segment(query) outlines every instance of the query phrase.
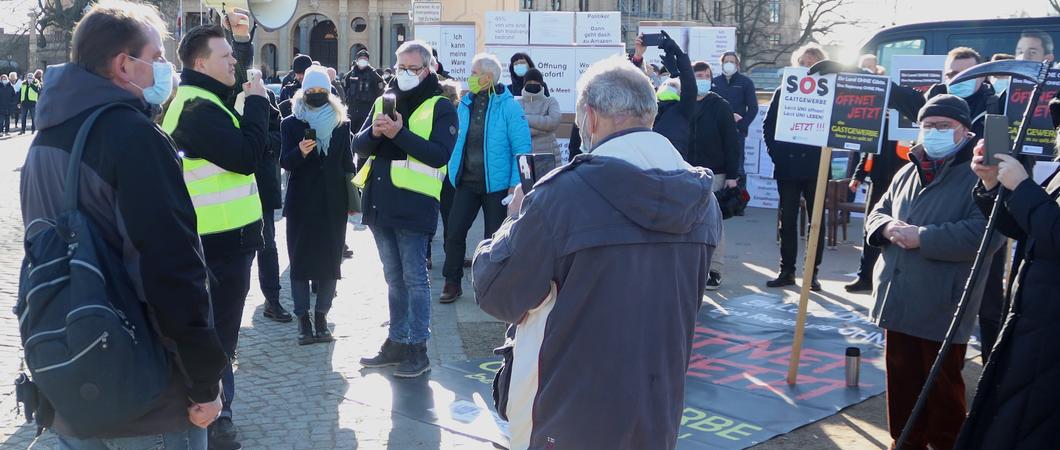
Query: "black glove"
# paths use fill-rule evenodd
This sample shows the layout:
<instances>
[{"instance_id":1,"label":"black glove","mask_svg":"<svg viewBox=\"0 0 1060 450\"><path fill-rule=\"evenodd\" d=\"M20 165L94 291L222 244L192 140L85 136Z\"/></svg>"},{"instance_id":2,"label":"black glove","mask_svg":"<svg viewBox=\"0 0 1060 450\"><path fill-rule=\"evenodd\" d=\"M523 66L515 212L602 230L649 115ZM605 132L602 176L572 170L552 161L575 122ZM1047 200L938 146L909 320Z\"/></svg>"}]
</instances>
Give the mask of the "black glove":
<instances>
[{"instance_id":1,"label":"black glove","mask_svg":"<svg viewBox=\"0 0 1060 450\"><path fill-rule=\"evenodd\" d=\"M822 60L809 68L808 75L827 75L841 73L860 73L861 69L830 60Z\"/></svg>"},{"instance_id":2,"label":"black glove","mask_svg":"<svg viewBox=\"0 0 1060 450\"><path fill-rule=\"evenodd\" d=\"M672 39L664 30L659 33L663 35L663 37L658 47L666 53L666 54L676 56L682 53L682 50L677 42Z\"/></svg>"},{"instance_id":3,"label":"black glove","mask_svg":"<svg viewBox=\"0 0 1060 450\"><path fill-rule=\"evenodd\" d=\"M668 52L661 56L661 61L663 65L666 69L671 78L676 78L680 75L680 71L676 55Z\"/></svg>"}]
</instances>

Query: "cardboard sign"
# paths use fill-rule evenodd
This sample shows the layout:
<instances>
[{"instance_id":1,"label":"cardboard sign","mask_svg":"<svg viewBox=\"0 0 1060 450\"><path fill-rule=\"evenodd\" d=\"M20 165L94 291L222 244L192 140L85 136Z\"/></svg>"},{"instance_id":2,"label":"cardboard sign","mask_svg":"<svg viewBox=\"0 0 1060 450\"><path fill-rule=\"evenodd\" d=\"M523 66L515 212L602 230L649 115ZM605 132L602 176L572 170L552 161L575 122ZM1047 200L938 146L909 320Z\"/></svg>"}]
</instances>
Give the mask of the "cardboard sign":
<instances>
[{"instance_id":1,"label":"cardboard sign","mask_svg":"<svg viewBox=\"0 0 1060 450\"><path fill-rule=\"evenodd\" d=\"M486 13L486 38L485 43L488 45L518 45L525 46L529 44L530 28L530 15L526 12L503 12L491 11Z\"/></svg>"},{"instance_id":2,"label":"cardboard sign","mask_svg":"<svg viewBox=\"0 0 1060 450\"><path fill-rule=\"evenodd\" d=\"M578 47L576 50L578 67L577 70L577 77L580 77L592 64L612 56L619 55L623 55L625 51L625 47Z\"/></svg>"},{"instance_id":3,"label":"cardboard sign","mask_svg":"<svg viewBox=\"0 0 1060 450\"><path fill-rule=\"evenodd\" d=\"M913 88L921 93L925 93L935 84L942 83L946 55L897 55L892 58L890 73L891 81L899 85ZM917 119L904 117L895 110L891 110L888 131L889 139L897 141L912 141L918 139L919 127L913 120Z\"/></svg>"},{"instance_id":4,"label":"cardboard sign","mask_svg":"<svg viewBox=\"0 0 1060 450\"><path fill-rule=\"evenodd\" d=\"M576 18L576 44L581 45L601 46L614 45L624 45L621 33L621 13L616 11L609 12L578 12Z\"/></svg>"},{"instance_id":5,"label":"cardboard sign","mask_svg":"<svg viewBox=\"0 0 1060 450\"><path fill-rule=\"evenodd\" d=\"M442 5L440 2L428 1L415 1L413 4L413 15L414 23L419 24L428 24L439 23L441 20Z\"/></svg>"},{"instance_id":6,"label":"cardboard sign","mask_svg":"<svg viewBox=\"0 0 1060 450\"><path fill-rule=\"evenodd\" d=\"M881 145L884 113L890 86L888 78L884 76L853 74L836 74L824 76L808 75L806 68L787 68L783 72L775 137L779 141L864 152L878 153Z\"/></svg>"},{"instance_id":7,"label":"cardboard sign","mask_svg":"<svg viewBox=\"0 0 1060 450\"><path fill-rule=\"evenodd\" d=\"M736 27L693 27L688 30L688 45L687 50L691 61L702 60L714 65L719 63L723 54L729 51L734 51L736 46Z\"/></svg>"},{"instance_id":8,"label":"cardboard sign","mask_svg":"<svg viewBox=\"0 0 1060 450\"><path fill-rule=\"evenodd\" d=\"M557 45L568 46L573 44L575 39L575 13L571 12L532 12L530 15L530 26L529 43L532 45Z\"/></svg>"},{"instance_id":9,"label":"cardboard sign","mask_svg":"<svg viewBox=\"0 0 1060 450\"><path fill-rule=\"evenodd\" d=\"M1020 153L1029 155L1042 156L1049 156L1055 154L1056 130L1052 127L1051 116L1048 104L1060 88L1060 69L1051 69L1048 73L1046 83L1040 94L1038 105L1033 112L1028 130ZM1029 103L1035 83L1031 81L1016 77L1012 77L1010 86L1008 90L1008 101L1006 105L1006 114L1009 119L1011 132L1014 140L1022 121L1024 113Z\"/></svg>"},{"instance_id":10,"label":"cardboard sign","mask_svg":"<svg viewBox=\"0 0 1060 450\"><path fill-rule=\"evenodd\" d=\"M476 36L474 23L465 24L441 24L421 25L415 26L416 39L425 41L437 50L439 61L455 80L459 81L464 88L471 69L471 62L474 55Z\"/></svg>"},{"instance_id":11,"label":"cardboard sign","mask_svg":"<svg viewBox=\"0 0 1060 450\"><path fill-rule=\"evenodd\" d=\"M532 47L531 56L537 68L542 74L543 78L548 86L550 96L557 99L563 112L574 112L576 82L578 77L578 55L573 47Z\"/></svg>"}]
</instances>

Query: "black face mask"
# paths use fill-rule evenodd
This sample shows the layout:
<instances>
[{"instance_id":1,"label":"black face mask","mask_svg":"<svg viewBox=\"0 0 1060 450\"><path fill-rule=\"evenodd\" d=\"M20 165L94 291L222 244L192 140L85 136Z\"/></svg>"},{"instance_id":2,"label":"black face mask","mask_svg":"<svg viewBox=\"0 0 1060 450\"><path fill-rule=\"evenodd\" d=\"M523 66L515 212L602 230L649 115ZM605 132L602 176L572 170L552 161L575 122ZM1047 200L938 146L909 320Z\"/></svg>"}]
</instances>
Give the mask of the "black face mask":
<instances>
[{"instance_id":1,"label":"black face mask","mask_svg":"<svg viewBox=\"0 0 1060 450\"><path fill-rule=\"evenodd\" d=\"M318 108L323 106L328 103L329 95L328 93L309 93L305 95L305 100L307 105L314 108Z\"/></svg>"},{"instance_id":2,"label":"black face mask","mask_svg":"<svg viewBox=\"0 0 1060 450\"><path fill-rule=\"evenodd\" d=\"M529 84L524 86L524 90L529 93L533 94L537 94L541 92L542 90L542 86L538 84Z\"/></svg>"}]
</instances>

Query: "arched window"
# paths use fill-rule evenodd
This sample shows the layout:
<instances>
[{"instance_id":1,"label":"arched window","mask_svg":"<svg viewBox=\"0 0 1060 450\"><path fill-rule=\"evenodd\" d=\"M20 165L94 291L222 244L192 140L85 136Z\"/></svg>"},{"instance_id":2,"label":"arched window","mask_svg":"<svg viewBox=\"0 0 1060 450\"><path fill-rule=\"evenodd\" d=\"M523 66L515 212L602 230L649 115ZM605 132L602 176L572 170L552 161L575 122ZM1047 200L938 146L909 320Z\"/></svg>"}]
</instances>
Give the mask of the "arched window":
<instances>
[{"instance_id":1,"label":"arched window","mask_svg":"<svg viewBox=\"0 0 1060 450\"><path fill-rule=\"evenodd\" d=\"M261 63L269 69L270 73L265 75L267 76L276 72L278 63L277 62L277 47L273 44L266 44L261 47L261 50L259 56Z\"/></svg>"}]
</instances>

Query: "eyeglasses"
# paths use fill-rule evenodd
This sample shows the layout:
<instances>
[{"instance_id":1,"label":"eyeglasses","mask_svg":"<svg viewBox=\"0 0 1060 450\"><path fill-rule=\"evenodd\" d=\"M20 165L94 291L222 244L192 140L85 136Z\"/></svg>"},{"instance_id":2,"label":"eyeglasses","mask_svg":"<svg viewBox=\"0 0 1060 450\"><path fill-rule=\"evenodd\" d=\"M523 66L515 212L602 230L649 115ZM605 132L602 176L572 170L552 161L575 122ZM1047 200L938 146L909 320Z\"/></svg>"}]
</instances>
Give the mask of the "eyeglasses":
<instances>
[{"instance_id":1,"label":"eyeglasses","mask_svg":"<svg viewBox=\"0 0 1060 450\"><path fill-rule=\"evenodd\" d=\"M395 75L402 74L409 76L414 76L419 74L425 67L413 67L401 65L397 65L394 69Z\"/></svg>"},{"instance_id":2,"label":"eyeglasses","mask_svg":"<svg viewBox=\"0 0 1060 450\"><path fill-rule=\"evenodd\" d=\"M929 130L933 129L942 131L953 130L960 126L959 124L955 124L947 122L920 122L920 128L924 130Z\"/></svg>"}]
</instances>

